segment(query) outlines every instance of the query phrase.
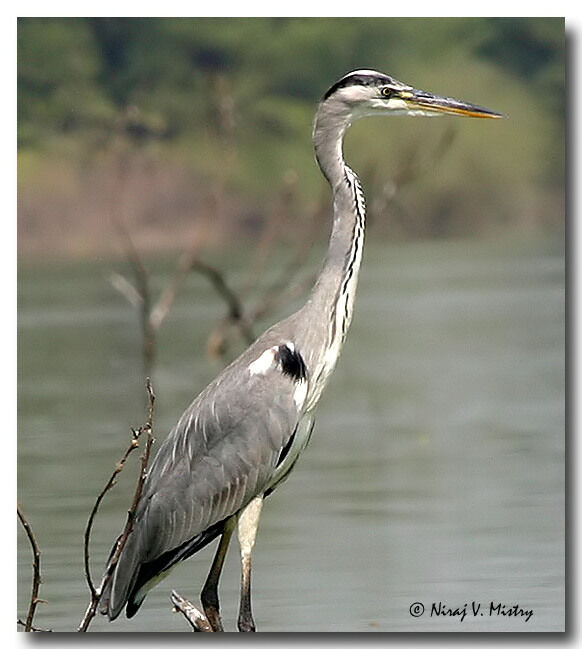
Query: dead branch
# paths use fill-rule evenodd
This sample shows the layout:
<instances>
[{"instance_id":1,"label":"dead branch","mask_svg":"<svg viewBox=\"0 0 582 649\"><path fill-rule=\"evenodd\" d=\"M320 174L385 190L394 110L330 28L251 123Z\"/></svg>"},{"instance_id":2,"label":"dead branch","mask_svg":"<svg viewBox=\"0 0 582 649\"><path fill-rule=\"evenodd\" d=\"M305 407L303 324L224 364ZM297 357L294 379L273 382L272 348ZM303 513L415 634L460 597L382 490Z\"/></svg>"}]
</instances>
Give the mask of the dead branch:
<instances>
[{"instance_id":1,"label":"dead branch","mask_svg":"<svg viewBox=\"0 0 582 649\"><path fill-rule=\"evenodd\" d=\"M171 592L171 599L175 612L180 612L192 627L193 632L212 632L213 630L205 614L174 590Z\"/></svg>"},{"instance_id":2,"label":"dead branch","mask_svg":"<svg viewBox=\"0 0 582 649\"><path fill-rule=\"evenodd\" d=\"M109 278L110 282L114 288L120 292L132 306L140 308L140 327L142 335L142 357L145 376L151 376L155 358L157 333L171 309L179 291L185 279L195 263L202 243L206 236L205 228L200 229L197 237L193 240L189 250L185 251L178 259L171 279L155 303L152 302L149 275L127 229L118 221L117 226L124 244L125 254L133 270L134 278L134 284L118 273L112 273Z\"/></svg>"},{"instance_id":3,"label":"dead branch","mask_svg":"<svg viewBox=\"0 0 582 649\"><path fill-rule=\"evenodd\" d=\"M52 629L45 629L33 626L31 626L29 630L32 632L52 632ZM17 624L21 626L26 627L26 622L21 620L19 617L17 620ZM43 601L45 600L40 600Z\"/></svg>"},{"instance_id":4,"label":"dead branch","mask_svg":"<svg viewBox=\"0 0 582 649\"><path fill-rule=\"evenodd\" d=\"M119 273L112 272L108 274L108 279L111 285L133 306L137 308L141 303L141 296L132 283Z\"/></svg>"},{"instance_id":5,"label":"dead branch","mask_svg":"<svg viewBox=\"0 0 582 649\"><path fill-rule=\"evenodd\" d=\"M127 459L131 452L139 446L138 440L141 430L137 430L132 429L132 438L130 444L115 468L107 483L98 496L90 514L86 527L84 535L84 560L85 576L92 598L97 596L93 581L91 577L90 568L89 546L93 523L101 503L106 494L116 483L116 477L123 469Z\"/></svg>"},{"instance_id":6,"label":"dead branch","mask_svg":"<svg viewBox=\"0 0 582 649\"><path fill-rule=\"evenodd\" d=\"M121 236L124 246L126 256L132 268L135 282L134 287L139 298L140 314L140 324L142 335L142 356L144 367L144 376L151 376L155 353L155 331L152 326L151 317L151 294L149 282L149 275L133 242L129 233L120 220L116 224Z\"/></svg>"},{"instance_id":7,"label":"dead branch","mask_svg":"<svg viewBox=\"0 0 582 649\"><path fill-rule=\"evenodd\" d=\"M77 632L86 632L89 625L96 614L101 594L111 578L129 536L133 528L135 513L140 501L146 476L150 453L153 440L153 420L155 397L149 377L146 382L148 398L147 418L145 425L136 430L132 430L132 438L130 446L117 466L106 486L99 496L90 517L85 535L85 542L86 562L85 566L87 579L91 596L89 604L78 628ZM91 580L88 567L89 563L88 551L90 528L100 503L104 495L115 484L115 478L122 469L129 454L138 444L138 440L145 432L146 438L144 451L141 457L141 466L132 503L127 516L127 520L123 531L118 539L103 576L99 587L95 588Z\"/></svg>"},{"instance_id":8,"label":"dead branch","mask_svg":"<svg viewBox=\"0 0 582 649\"><path fill-rule=\"evenodd\" d=\"M223 274L217 268L198 260L192 265L192 269L207 277L217 292L224 300L228 309L227 320L238 327L246 343L250 344L254 341L255 337L253 332L245 317L243 304L238 296L228 284Z\"/></svg>"},{"instance_id":9,"label":"dead branch","mask_svg":"<svg viewBox=\"0 0 582 649\"><path fill-rule=\"evenodd\" d=\"M33 577L30 603L26 620L23 625L25 632L38 631L33 625L34 616L36 611L36 608L39 603L46 603L46 600L41 600L38 596L41 582L40 561L40 552L34 535L30 525L22 513L20 507L17 503L17 511L18 517L27 535L31 546L33 557Z\"/></svg>"},{"instance_id":10,"label":"dead branch","mask_svg":"<svg viewBox=\"0 0 582 649\"><path fill-rule=\"evenodd\" d=\"M395 174L393 178L393 182L395 186L395 192L397 192L405 186L414 182L420 177L423 176L427 168L433 166L436 160L441 160L453 143L457 131L453 128L449 127L442 132L433 150L428 149L417 145L412 145L404 154L399 169Z\"/></svg>"},{"instance_id":11,"label":"dead branch","mask_svg":"<svg viewBox=\"0 0 582 649\"><path fill-rule=\"evenodd\" d=\"M273 204L266 219L266 225L263 229L261 236L255 247L255 252L251 259L251 264L248 272L246 281L241 291L241 295L245 298L256 286L270 257L274 251L283 229L283 223L290 218L292 207L296 202L298 177L295 171L289 169L284 175Z\"/></svg>"},{"instance_id":12,"label":"dead branch","mask_svg":"<svg viewBox=\"0 0 582 649\"><path fill-rule=\"evenodd\" d=\"M222 272L217 268L198 259L201 243L207 236L197 236L189 249L179 256L172 277L154 305L150 284L150 278L140 255L119 215L112 220L120 235L124 251L133 273L133 282L119 274L110 274L110 282L133 306L139 308L144 374L151 377L155 358L157 333L170 311L188 273L194 271L204 275L228 307L226 316L220 320L208 337L207 348L211 356L223 357L228 347L227 342L229 332L234 327L247 345L256 339L252 328L258 317L262 317L284 298L303 291L303 282L297 290L293 285L294 279L309 251L316 211L310 215L310 225L302 229L303 237L289 263L281 270L280 275L272 285L265 290L263 297L249 316L243 306L247 296L256 286L262 274L262 270L271 256L281 232L283 220L288 217L296 194L297 175L291 171L285 174L262 236L256 247L245 285L238 293L229 286ZM218 219L220 198L223 194L228 165L223 166L223 174L214 191L214 200L208 210L214 214L213 222Z\"/></svg>"},{"instance_id":13,"label":"dead branch","mask_svg":"<svg viewBox=\"0 0 582 649\"><path fill-rule=\"evenodd\" d=\"M273 281L263 289L254 306L243 311L243 304L247 296L256 285L269 257L277 244L277 236L281 231L280 223L284 208L284 199L291 200L293 187L291 180L287 182L269 221L275 223L277 227L270 226L256 248L255 257L252 262L247 281L241 293L241 297L235 296L238 301L240 316L235 312L238 317L226 317L217 324L208 339L207 348L213 357L223 357L228 347L227 340L231 326L238 327L247 343L253 340L248 334L252 332L258 322L285 303L302 295L313 285L314 278L313 273L298 281L297 277L305 265L318 224L318 216L327 202L327 198L322 198L306 217L304 226L301 230L302 236L288 262L282 266Z\"/></svg>"},{"instance_id":14,"label":"dead branch","mask_svg":"<svg viewBox=\"0 0 582 649\"><path fill-rule=\"evenodd\" d=\"M283 304L291 301L305 294L310 287L313 286L315 279L315 274L311 274L302 279L301 281L293 283L289 282L289 286L283 287L277 291L267 291L261 300L250 312L248 318L250 322L255 322L266 317L271 312L276 310Z\"/></svg>"},{"instance_id":15,"label":"dead branch","mask_svg":"<svg viewBox=\"0 0 582 649\"><path fill-rule=\"evenodd\" d=\"M421 147L417 144L411 143L401 156L399 168L393 173L391 178L386 178L379 180L380 188L370 206L369 216L372 221L382 215L397 211L401 213L404 209L399 200L399 195L406 186L412 185L421 177L425 176L428 169L434 166L435 161L442 160L454 142L456 132L454 128L448 127L441 134L435 145L432 149L428 147ZM367 174L374 183L379 174L377 163L373 163Z\"/></svg>"},{"instance_id":16,"label":"dead branch","mask_svg":"<svg viewBox=\"0 0 582 649\"><path fill-rule=\"evenodd\" d=\"M316 215L321 206L318 206L309 217L308 225L304 230L304 235L298 244L292 256L273 281L264 291L260 299L255 306L249 313L248 318L249 322L254 323L261 318L265 317L268 313L279 307L282 303L303 294L313 283L315 277L311 274L297 284L294 280L303 267L310 250L310 245L315 233Z\"/></svg>"},{"instance_id":17,"label":"dead branch","mask_svg":"<svg viewBox=\"0 0 582 649\"><path fill-rule=\"evenodd\" d=\"M181 254L177 261L173 276L170 282L162 292L158 300L151 311L150 318L152 328L157 332L170 311L180 288L188 274L196 262L200 249L203 238L200 236L194 240L189 250Z\"/></svg>"}]
</instances>

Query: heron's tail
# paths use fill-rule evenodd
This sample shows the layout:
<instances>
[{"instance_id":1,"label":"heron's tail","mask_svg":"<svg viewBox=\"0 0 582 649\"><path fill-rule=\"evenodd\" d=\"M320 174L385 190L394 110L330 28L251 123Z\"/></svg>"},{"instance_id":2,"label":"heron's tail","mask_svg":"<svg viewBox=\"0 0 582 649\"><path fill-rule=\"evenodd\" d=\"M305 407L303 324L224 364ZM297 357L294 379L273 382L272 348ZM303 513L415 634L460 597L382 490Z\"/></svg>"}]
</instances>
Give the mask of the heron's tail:
<instances>
[{"instance_id":1,"label":"heron's tail","mask_svg":"<svg viewBox=\"0 0 582 649\"><path fill-rule=\"evenodd\" d=\"M107 615L110 621L116 619L131 598L140 568L141 562L135 535L130 534L117 564L110 579L104 588L100 598L99 609L102 614ZM113 547L107 565L108 569L118 543L119 537ZM143 600L143 596L134 610L134 614Z\"/></svg>"},{"instance_id":2,"label":"heron's tail","mask_svg":"<svg viewBox=\"0 0 582 649\"><path fill-rule=\"evenodd\" d=\"M149 591L169 574L170 570L178 563L186 559L201 549L223 532L225 520L222 520L173 549L169 550L150 560L145 560L139 540L139 535L133 533L129 536L118 563L100 598L99 611L108 616L111 621L117 618L126 604L126 614L129 619L136 613ZM111 553L108 563L108 567L117 545L117 541Z\"/></svg>"}]
</instances>

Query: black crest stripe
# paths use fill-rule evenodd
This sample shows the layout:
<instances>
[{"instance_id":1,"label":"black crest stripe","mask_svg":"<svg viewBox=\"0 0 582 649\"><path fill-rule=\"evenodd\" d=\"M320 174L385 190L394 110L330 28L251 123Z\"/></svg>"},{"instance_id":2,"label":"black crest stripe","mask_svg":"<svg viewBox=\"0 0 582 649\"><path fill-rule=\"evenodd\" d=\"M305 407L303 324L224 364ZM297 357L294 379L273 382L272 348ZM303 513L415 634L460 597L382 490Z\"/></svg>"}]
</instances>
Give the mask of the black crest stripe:
<instances>
[{"instance_id":1,"label":"black crest stripe","mask_svg":"<svg viewBox=\"0 0 582 649\"><path fill-rule=\"evenodd\" d=\"M392 77L371 71L369 73L365 72L358 72L350 73L335 83L325 94L323 98L325 100L335 93L337 90L354 85L372 86L376 85L389 84L393 82Z\"/></svg>"}]
</instances>

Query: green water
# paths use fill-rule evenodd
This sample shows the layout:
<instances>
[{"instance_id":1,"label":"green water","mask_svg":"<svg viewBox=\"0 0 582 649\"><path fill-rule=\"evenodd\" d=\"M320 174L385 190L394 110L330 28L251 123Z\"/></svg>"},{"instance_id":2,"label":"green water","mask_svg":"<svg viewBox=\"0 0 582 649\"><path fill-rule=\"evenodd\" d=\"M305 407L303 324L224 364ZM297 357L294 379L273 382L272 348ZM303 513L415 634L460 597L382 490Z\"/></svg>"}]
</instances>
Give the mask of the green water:
<instances>
[{"instance_id":1,"label":"green water","mask_svg":"<svg viewBox=\"0 0 582 649\"><path fill-rule=\"evenodd\" d=\"M313 439L289 480L266 502L254 556L254 611L259 631L559 631L564 627L564 258L560 238L541 240L384 245L368 240L352 330L331 384L322 400ZM111 264L22 266L19 273L18 497L41 545L43 581L37 624L62 632L76 629L88 599L82 566L82 533L92 503L127 441L129 427L143 423L144 404L136 316L105 279ZM205 337L224 309L200 277L189 279L160 336L154 384L157 393L156 428L161 438L188 403L219 369L204 357ZM134 620L94 620L91 631L186 631L186 624L171 612L168 598L171 588L196 601L214 550L212 545L179 567L151 593ZM138 455L105 502L95 529L92 554L97 577L129 504ZM220 592L225 626L234 629L239 581L236 541L228 558ZM25 617L30 588L30 550L20 528L18 534L18 614ZM534 611L529 621L489 611L491 603ZM441 603L454 610L468 605L467 617L436 615L432 605ZM222 264L236 285L238 262L226 258ZM424 604L425 613L415 619L408 610L415 601ZM168 268L161 263L154 278L159 284ZM472 614L471 603L482 603L477 615Z\"/></svg>"}]
</instances>

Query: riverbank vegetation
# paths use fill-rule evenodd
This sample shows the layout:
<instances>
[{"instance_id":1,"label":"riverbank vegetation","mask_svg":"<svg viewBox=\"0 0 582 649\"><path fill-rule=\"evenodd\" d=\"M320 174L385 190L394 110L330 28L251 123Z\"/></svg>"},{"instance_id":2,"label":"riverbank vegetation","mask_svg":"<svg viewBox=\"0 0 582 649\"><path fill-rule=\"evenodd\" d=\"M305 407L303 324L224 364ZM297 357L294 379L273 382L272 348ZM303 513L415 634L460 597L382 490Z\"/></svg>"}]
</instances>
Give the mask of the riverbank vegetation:
<instances>
[{"instance_id":1,"label":"riverbank vegetation","mask_svg":"<svg viewBox=\"0 0 582 649\"><path fill-rule=\"evenodd\" d=\"M300 19L221 19L25 18L18 23L18 176L19 250L22 257L51 255L86 256L111 253L117 246L116 224L122 223L142 250L174 249L193 237L202 237L210 244L230 245L265 233L276 220L279 238L296 241L299 229L324 239L328 226L328 191L314 164L310 136L315 105L328 86L346 71L363 67L380 69L414 86L479 103L508 115L509 119L492 124L450 119L383 122L372 120L357 125L346 138L346 156L361 178L369 200L369 216L376 234L394 239L477 235L509 230L526 231L564 227L565 35L562 19Z\"/></svg>"}]
</instances>

